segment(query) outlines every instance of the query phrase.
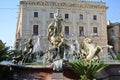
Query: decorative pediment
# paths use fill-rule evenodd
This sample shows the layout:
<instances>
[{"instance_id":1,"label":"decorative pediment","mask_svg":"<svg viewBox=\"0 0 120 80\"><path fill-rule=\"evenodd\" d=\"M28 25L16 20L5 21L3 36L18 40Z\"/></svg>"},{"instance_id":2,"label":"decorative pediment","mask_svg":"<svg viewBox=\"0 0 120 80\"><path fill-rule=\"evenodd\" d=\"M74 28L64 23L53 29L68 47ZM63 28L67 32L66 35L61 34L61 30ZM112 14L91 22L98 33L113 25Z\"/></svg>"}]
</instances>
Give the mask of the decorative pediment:
<instances>
[{"instance_id":1,"label":"decorative pediment","mask_svg":"<svg viewBox=\"0 0 120 80\"><path fill-rule=\"evenodd\" d=\"M92 23L91 21L91 26L100 26L100 23L96 22L98 21L93 21Z\"/></svg>"},{"instance_id":2,"label":"decorative pediment","mask_svg":"<svg viewBox=\"0 0 120 80\"><path fill-rule=\"evenodd\" d=\"M69 20L65 20L64 19L63 24L71 24L73 23Z\"/></svg>"},{"instance_id":3,"label":"decorative pediment","mask_svg":"<svg viewBox=\"0 0 120 80\"><path fill-rule=\"evenodd\" d=\"M87 24L83 21L79 21L78 23L77 21L77 25L83 25Z\"/></svg>"},{"instance_id":4,"label":"decorative pediment","mask_svg":"<svg viewBox=\"0 0 120 80\"><path fill-rule=\"evenodd\" d=\"M30 21L32 24L37 24L41 23L39 19L34 19Z\"/></svg>"}]
</instances>

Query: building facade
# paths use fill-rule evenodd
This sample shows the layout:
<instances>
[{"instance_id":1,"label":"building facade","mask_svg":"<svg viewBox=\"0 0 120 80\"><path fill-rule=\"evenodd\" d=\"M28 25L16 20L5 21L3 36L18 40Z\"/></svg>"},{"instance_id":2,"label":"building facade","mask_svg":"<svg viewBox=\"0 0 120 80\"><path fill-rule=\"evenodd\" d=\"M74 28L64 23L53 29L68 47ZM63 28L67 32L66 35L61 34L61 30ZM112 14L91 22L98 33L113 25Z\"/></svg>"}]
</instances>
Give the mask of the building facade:
<instances>
[{"instance_id":1,"label":"building facade","mask_svg":"<svg viewBox=\"0 0 120 80\"><path fill-rule=\"evenodd\" d=\"M47 38L47 30L48 26L54 18L54 13L56 13L57 9L60 9L60 12L64 20L62 26L64 36L67 38L75 39L79 41L79 43L82 43L83 39L85 36L93 39L94 43L100 45L107 45L107 29L106 10L107 8L105 3L103 2L96 2L88 0L22 0L21 2L20 0L19 9L18 20L17 24L16 35L15 47L18 48L22 47L23 48L22 46L28 38L33 37L31 38L35 38L39 35L41 41L42 47L42 49L46 49L49 48L50 44Z\"/></svg>"},{"instance_id":2,"label":"building facade","mask_svg":"<svg viewBox=\"0 0 120 80\"><path fill-rule=\"evenodd\" d=\"M116 54L120 53L120 23L110 23L108 26L108 44L113 46L113 50Z\"/></svg>"}]
</instances>

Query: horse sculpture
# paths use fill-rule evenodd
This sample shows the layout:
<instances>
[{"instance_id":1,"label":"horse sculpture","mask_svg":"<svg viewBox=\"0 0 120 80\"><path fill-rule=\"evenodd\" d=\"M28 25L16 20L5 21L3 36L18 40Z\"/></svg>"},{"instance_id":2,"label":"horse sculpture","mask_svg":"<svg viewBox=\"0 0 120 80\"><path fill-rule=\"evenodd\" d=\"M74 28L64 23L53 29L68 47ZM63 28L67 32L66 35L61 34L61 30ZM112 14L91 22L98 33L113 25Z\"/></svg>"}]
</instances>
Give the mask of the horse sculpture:
<instances>
[{"instance_id":1,"label":"horse sculpture","mask_svg":"<svg viewBox=\"0 0 120 80\"><path fill-rule=\"evenodd\" d=\"M89 38L84 38L83 44L84 46L82 50L81 48L81 51L85 56L86 61L97 60L99 59L98 54L103 51L104 48L111 48L113 47L109 45L101 46L93 44L91 39Z\"/></svg>"}]
</instances>

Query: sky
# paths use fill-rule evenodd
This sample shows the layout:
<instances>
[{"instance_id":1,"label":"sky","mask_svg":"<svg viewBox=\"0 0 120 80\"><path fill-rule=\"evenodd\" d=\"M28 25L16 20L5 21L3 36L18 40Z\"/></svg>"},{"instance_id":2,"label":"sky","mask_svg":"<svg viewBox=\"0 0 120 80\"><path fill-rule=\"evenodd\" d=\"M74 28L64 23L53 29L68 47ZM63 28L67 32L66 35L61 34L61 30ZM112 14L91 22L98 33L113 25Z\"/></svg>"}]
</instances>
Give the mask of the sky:
<instances>
[{"instance_id":1,"label":"sky","mask_svg":"<svg viewBox=\"0 0 120 80\"><path fill-rule=\"evenodd\" d=\"M9 46L13 47L14 45L15 37L17 22L18 13L18 9L19 1L21 0L0 0L0 40L1 40L5 43L6 43L7 46ZM112 22L120 22L120 0L102 0L104 2L105 2L107 7L109 7L107 10L107 20L110 20ZM100 0L92 0L95 1L100 1Z\"/></svg>"}]
</instances>

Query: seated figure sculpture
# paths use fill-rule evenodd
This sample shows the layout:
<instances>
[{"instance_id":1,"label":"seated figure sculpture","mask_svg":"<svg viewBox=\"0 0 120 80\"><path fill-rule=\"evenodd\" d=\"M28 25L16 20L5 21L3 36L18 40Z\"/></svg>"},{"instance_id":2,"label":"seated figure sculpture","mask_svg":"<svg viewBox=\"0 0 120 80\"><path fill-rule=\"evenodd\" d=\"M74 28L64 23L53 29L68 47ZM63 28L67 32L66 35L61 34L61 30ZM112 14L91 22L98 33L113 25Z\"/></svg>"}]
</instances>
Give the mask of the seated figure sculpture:
<instances>
[{"instance_id":1,"label":"seated figure sculpture","mask_svg":"<svg viewBox=\"0 0 120 80\"><path fill-rule=\"evenodd\" d=\"M33 42L32 38L30 38L26 41L28 42L25 42L25 47L23 51L23 55L22 53L23 56L22 63L30 61L31 60L30 56L31 57L33 50Z\"/></svg>"}]
</instances>

